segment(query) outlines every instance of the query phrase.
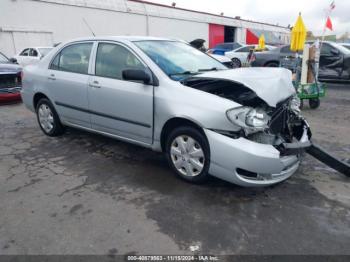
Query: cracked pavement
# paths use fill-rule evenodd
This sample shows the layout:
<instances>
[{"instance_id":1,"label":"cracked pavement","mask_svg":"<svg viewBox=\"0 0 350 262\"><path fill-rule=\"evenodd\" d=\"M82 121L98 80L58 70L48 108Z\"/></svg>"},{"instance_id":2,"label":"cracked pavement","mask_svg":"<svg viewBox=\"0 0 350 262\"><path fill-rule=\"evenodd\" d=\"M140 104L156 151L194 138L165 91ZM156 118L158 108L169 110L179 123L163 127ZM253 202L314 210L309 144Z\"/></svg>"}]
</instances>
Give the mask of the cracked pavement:
<instances>
[{"instance_id":1,"label":"cracked pavement","mask_svg":"<svg viewBox=\"0 0 350 262\"><path fill-rule=\"evenodd\" d=\"M0 106L0 254L189 254L193 252L218 254L350 254L350 180L307 155L297 173L284 183L266 188L242 188L213 178L206 184L198 186L189 184L176 178L169 169L165 159L161 154L105 137L71 129L62 136L55 138L46 137L39 128L34 114L30 112L21 104ZM333 85L329 88L327 96L318 110L310 110L307 105L303 111L312 128L315 141L341 158L350 159L350 86Z\"/></svg>"}]
</instances>

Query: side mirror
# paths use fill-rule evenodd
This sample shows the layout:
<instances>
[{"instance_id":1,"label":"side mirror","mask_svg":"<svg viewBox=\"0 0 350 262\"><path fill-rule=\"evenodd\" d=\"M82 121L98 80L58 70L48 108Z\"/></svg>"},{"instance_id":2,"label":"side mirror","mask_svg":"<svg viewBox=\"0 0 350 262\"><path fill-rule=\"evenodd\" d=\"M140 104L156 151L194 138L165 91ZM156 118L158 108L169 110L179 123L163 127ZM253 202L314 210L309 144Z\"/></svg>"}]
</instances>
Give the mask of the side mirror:
<instances>
[{"instance_id":1,"label":"side mirror","mask_svg":"<svg viewBox=\"0 0 350 262\"><path fill-rule=\"evenodd\" d=\"M127 69L122 71L122 76L124 80L138 81L142 81L145 84L151 84L151 75L146 70L140 69Z\"/></svg>"},{"instance_id":2,"label":"side mirror","mask_svg":"<svg viewBox=\"0 0 350 262\"><path fill-rule=\"evenodd\" d=\"M331 49L330 53L331 51L331 54L335 55L339 55L340 51L339 53L339 50L335 49Z\"/></svg>"},{"instance_id":3,"label":"side mirror","mask_svg":"<svg viewBox=\"0 0 350 262\"><path fill-rule=\"evenodd\" d=\"M17 64L18 62L16 58L11 58L8 60L12 63Z\"/></svg>"}]
</instances>

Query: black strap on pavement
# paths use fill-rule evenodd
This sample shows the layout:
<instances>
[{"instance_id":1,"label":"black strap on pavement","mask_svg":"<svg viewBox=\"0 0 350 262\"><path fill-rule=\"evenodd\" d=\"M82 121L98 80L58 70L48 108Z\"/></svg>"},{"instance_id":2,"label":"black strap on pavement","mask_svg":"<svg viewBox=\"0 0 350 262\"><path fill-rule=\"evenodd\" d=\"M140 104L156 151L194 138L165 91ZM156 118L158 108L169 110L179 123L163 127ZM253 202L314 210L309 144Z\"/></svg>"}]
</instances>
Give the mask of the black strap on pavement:
<instances>
[{"instance_id":1,"label":"black strap on pavement","mask_svg":"<svg viewBox=\"0 0 350 262\"><path fill-rule=\"evenodd\" d=\"M312 143L312 145L305 151L309 154L321 162L334 169L348 177L350 177L350 164L344 161L342 161L335 157L331 155L319 146Z\"/></svg>"}]
</instances>

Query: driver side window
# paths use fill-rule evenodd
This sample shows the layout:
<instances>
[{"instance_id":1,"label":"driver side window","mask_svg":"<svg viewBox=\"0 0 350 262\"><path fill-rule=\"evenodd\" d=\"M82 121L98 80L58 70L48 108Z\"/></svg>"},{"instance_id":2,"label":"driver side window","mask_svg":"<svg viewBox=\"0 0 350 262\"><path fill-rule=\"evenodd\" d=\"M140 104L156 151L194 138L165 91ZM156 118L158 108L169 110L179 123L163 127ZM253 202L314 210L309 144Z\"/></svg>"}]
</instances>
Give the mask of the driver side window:
<instances>
[{"instance_id":1,"label":"driver side window","mask_svg":"<svg viewBox=\"0 0 350 262\"><path fill-rule=\"evenodd\" d=\"M337 53L338 50L334 48L330 45L326 43L323 43L322 46L321 51L321 55L327 56L331 56L335 54L333 53Z\"/></svg>"},{"instance_id":2,"label":"driver side window","mask_svg":"<svg viewBox=\"0 0 350 262\"><path fill-rule=\"evenodd\" d=\"M95 74L96 76L112 78L122 80L122 74L123 70L130 69L144 69L144 66L136 56L123 46L117 44L107 43L99 43L96 57Z\"/></svg>"},{"instance_id":3,"label":"driver side window","mask_svg":"<svg viewBox=\"0 0 350 262\"><path fill-rule=\"evenodd\" d=\"M29 54L29 49L27 48L28 49L24 49L20 54L20 56L28 56Z\"/></svg>"}]
</instances>

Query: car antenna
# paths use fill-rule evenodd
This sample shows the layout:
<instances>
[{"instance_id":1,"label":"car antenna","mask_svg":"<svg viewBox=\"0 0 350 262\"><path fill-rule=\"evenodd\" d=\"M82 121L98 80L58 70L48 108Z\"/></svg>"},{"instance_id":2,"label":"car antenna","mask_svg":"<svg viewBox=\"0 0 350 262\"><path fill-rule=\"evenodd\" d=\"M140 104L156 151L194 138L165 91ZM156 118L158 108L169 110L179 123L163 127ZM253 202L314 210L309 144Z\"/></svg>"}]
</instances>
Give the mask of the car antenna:
<instances>
[{"instance_id":1,"label":"car antenna","mask_svg":"<svg viewBox=\"0 0 350 262\"><path fill-rule=\"evenodd\" d=\"M82 18L84 22L88 28L91 32L94 37L96 36L94 32L88 23L85 18Z\"/></svg>"}]
</instances>

